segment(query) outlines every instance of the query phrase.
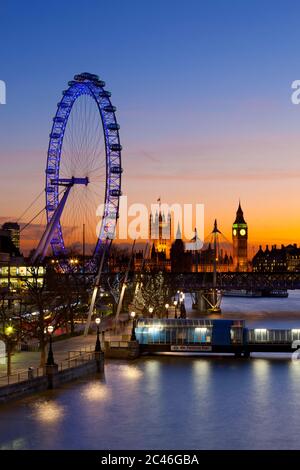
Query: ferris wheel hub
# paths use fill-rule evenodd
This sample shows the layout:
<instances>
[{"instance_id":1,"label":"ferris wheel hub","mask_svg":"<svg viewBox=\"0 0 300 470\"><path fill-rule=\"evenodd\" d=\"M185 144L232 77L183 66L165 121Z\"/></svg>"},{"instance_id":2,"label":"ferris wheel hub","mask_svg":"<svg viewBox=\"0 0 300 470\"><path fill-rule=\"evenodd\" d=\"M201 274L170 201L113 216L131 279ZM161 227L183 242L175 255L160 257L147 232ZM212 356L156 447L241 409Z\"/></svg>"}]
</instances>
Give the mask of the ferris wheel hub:
<instances>
[{"instance_id":1,"label":"ferris wheel hub","mask_svg":"<svg viewBox=\"0 0 300 470\"><path fill-rule=\"evenodd\" d=\"M87 186L89 182L89 178L87 177L82 178L76 177L72 177L70 178L64 178L52 179L51 182L52 185L63 186L73 186L76 184L86 185Z\"/></svg>"}]
</instances>

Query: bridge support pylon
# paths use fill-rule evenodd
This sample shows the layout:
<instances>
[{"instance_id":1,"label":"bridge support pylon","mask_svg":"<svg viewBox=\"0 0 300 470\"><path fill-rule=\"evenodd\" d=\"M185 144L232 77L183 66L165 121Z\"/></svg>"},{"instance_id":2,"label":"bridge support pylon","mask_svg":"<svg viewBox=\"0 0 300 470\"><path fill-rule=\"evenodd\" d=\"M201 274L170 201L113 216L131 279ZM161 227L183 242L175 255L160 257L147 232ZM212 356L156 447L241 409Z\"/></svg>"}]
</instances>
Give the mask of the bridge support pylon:
<instances>
[{"instance_id":1,"label":"bridge support pylon","mask_svg":"<svg viewBox=\"0 0 300 470\"><path fill-rule=\"evenodd\" d=\"M200 313L204 313L208 314L213 313L221 313L221 305L222 295L218 290L214 289L202 289L195 292L195 301L192 308Z\"/></svg>"}]
</instances>

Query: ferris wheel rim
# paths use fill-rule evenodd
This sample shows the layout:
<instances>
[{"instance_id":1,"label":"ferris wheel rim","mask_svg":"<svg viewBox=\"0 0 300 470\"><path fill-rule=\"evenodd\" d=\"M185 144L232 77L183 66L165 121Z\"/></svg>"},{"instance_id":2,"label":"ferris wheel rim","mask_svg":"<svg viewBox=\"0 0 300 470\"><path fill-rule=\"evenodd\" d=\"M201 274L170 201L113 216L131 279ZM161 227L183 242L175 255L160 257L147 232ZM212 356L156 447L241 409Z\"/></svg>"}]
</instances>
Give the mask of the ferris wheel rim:
<instances>
[{"instance_id":1,"label":"ferris wheel rim","mask_svg":"<svg viewBox=\"0 0 300 470\"><path fill-rule=\"evenodd\" d=\"M121 157L122 147L120 143L119 128L115 113L116 109L110 99L110 92L104 89L105 83L97 75L86 73L75 75L74 79L68 83L68 88L63 91L63 96L58 104L50 135L47 157L45 185L47 223L49 223L59 203L59 187L52 182L59 179L62 151L66 128L73 106L80 97L88 94L97 106L102 125L103 134L105 145L105 182L104 201L98 201L103 204L104 211L102 215L101 225L92 258L97 257L104 242L108 239L113 239L115 235L115 230L119 213L119 205L121 193L121 178L122 174ZM59 222L50 243L54 257L66 257L66 249L61 222Z\"/></svg>"}]
</instances>

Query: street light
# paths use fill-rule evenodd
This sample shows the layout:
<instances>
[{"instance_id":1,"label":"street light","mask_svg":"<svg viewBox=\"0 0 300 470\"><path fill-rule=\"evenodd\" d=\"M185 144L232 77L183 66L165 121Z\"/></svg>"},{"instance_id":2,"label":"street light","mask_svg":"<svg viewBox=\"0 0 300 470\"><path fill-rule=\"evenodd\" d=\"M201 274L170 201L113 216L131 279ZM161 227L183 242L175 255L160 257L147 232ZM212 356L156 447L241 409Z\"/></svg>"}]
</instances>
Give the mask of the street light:
<instances>
[{"instance_id":1,"label":"street light","mask_svg":"<svg viewBox=\"0 0 300 470\"><path fill-rule=\"evenodd\" d=\"M174 303L175 311L175 318L177 318L177 307L178 301L176 300L174 300L173 305Z\"/></svg>"},{"instance_id":2,"label":"street light","mask_svg":"<svg viewBox=\"0 0 300 470\"><path fill-rule=\"evenodd\" d=\"M52 346L52 334L54 330L54 328L52 325L48 325L47 330L47 331L49 335L49 347L48 356L46 364L48 366L53 366L55 365L53 353Z\"/></svg>"},{"instance_id":3,"label":"street light","mask_svg":"<svg viewBox=\"0 0 300 470\"><path fill-rule=\"evenodd\" d=\"M136 319L135 321L136 314L133 310L130 314L131 317L133 322L131 337L131 341L136 341L135 329L136 325Z\"/></svg>"},{"instance_id":4,"label":"street light","mask_svg":"<svg viewBox=\"0 0 300 470\"><path fill-rule=\"evenodd\" d=\"M12 334L14 330L13 326L9 325L5 328L5 334L8 336Z\"/></svg>"},{"instance_id":5,"label":"street light","mask_svg":"<svg viewBox=\"0 0 300 470\"><path fill-rule=\"evenodd\" d=\"M181 291L180 294L180 318L185 318L186 316L185 303L184 305L185 296L184 292Z\"/></svg>"},{"instance_id":6,"label":"street light","mask_svg":"<svg viewBox=\"0 0 300 470\"><path fill-rule=\"evenodd\" d=\"M148 308L150 315L152 314L154 309L152 308L154 307L149 307L149 310Z\"/></svg>"},{"instance_id":7,"label":"street light","mask_svg":"<svg viewBox=\"0 0 300 470\"><path fill-rule=\"evenodd\" d=\"M98 316L95 320L95 322L97 326L97 336L95 348L95 352L99 353L102 352L101 349L101 345L99 337L100 330L100 326L101 320Z\"/></svg>"},{"instance_id":8,"label":"street light","mask_svg":"<svg viewBox=\"0 0 300 470\"><path fill-rule=\"evenodd\" d=\"M165 304L166 312L166 316L168 319L168 314L169 304L167 303Z\"/></svg>"}]
</instances>

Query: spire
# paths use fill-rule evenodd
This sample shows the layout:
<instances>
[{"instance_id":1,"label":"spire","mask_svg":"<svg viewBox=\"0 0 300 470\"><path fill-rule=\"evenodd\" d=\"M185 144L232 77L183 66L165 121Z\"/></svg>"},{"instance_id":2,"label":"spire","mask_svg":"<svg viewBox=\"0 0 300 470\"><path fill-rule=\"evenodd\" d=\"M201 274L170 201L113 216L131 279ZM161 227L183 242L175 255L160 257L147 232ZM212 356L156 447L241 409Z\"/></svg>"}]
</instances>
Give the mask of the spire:
<instances>
[{"instance_id":1,"label":"spire","mask_svg":"<svg viewBox=\"0 0 300 470\"><path fill-rule=\"evenodd\" d=\"M191 245L191 250L194 251L200 250L202 248L203 244L198 236L197 230L196 226L194 230L195 235L194 236L191 240L191 243L187 245Z\"/></svg>"},{"instance_id":2,"label":"spire","mask_svg":"<svg viewBox=\"0 0 300 470\"><path fill-rule=\"evenodd\" d=\"M222 233L218 230L217 223L217 219L215 219L214 223L214 227L212 233Z\"/></svg>"},{"instance_id":3,"label":"spire","mask_svg":"<svg viewBox=\"0 0 300 470\"><path fill-rule=\"evenodd\" d=\"M199 240L197 232L197 228L195 226L194 233L195 234L191 241L195 242L195 241Z\"/></svg>"},{"instance_id":4,"label":"spire","mask_svg":"<svg viewBox=\"0 0 300 470\"><path fill-rule=\"evenodd\" d=\"M181 239L182 237L179 223L178 221L178 225L176 235L176 239Z\"/></svg>"},{"instance_id":5,"label":"spire","mask_svg":"<svg viewBox=\"0 0 300 470\"><path fill-rule=\"evenodd\" d=\"M239 201L239 205L236 214L236 218L234 223L237 224L246 224L243 214L243 209L242 211L240 200Z\"/></svg>"},{"instance_id":6,"label":"spire","mask_svg":"<svg viewBox=\"0 0 300 470\"><path fill-rule=\"evenodd\" d=\"M161 214L161 198L160 196L157 200L157 201L159 205L159 217Z\"/></svg>"}]
</instances>

